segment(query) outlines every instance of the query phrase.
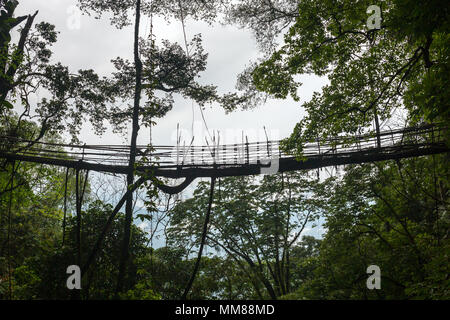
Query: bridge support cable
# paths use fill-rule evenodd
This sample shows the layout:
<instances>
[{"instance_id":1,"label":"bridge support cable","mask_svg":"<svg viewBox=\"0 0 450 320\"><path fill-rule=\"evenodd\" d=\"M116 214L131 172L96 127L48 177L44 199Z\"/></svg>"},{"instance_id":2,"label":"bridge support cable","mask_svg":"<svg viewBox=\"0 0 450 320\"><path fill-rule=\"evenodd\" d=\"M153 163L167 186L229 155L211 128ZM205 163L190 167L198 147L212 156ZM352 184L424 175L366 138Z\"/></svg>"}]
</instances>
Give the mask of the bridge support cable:
<instances>
[{"instance_id":1,"label":"bridge support cable","mask_svg":"<svg viewBox=\"0 0 450 320\"><path fill-rule=\"evenodd\" d=\"M67 189L68 185L69 167L67 167L66 170L65 180L64 193L63 217L62 230L62 246L64 246L65 242L66 225L67 207Z\"/></svg>"},{"instance_id":2,"label":"bridge support cable","mask_svg":"<svg viewBox=\"0 0 450 320\"><path fill-rule=\"evenodd\" d=\"M84 276L89 268L95 260L97 254L101 247L103 241L111 227L113 221L118 212L119 212L129 196L146 181L148 180L148 177L142 176L130 186L115 207L111 213L96 242L86 262L83 266L81 270L82 277Z\"/></svg>"},{"instance_id":3,"label":"bridge support cable","mask_svg":"<svg viewBox=\"0 0 450 320\"><path fill-rule=\"evenodd\" d=\"M151 179L145 175L139 178L126 192L119 201L116 206L111 213L96 242L86 262L83 266L81 271L83 277L94 261L108 232L110 229L116 215L122 208L128 196L130 195L144 183ZM157 188L166 193L171 194L175 194L181 192L196 178L192 177L188 177L179 185L174 187L156 183Z\"/></svg>"},{"instance_id":4,"label":"bridge support cable","mask_svg":"<svg viewBox=\"0 0 450 320\"><path fill-rule=\"evenodd\" d=\"M187 285L181 298L182 300L186 300L188 294L191 288L197 274L200 265L202 254L206 239L212 206L215 183L216 178L212 176L211 181L210 188L209 201L203 228L200 246L196 262L194 267L193 272Z\"/></svg>"}]
</instances>

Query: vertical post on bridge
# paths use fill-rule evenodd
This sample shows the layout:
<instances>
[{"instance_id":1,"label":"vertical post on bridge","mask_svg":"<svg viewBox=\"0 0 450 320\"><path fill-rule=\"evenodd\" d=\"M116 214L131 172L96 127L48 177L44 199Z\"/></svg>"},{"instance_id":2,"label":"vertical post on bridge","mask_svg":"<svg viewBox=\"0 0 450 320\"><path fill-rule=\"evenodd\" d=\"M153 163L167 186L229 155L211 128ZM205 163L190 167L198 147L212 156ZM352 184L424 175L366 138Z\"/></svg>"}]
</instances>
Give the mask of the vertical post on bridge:
<instances>
[{"instance_id":1,"label":"vertical post on bridge","mask_svg":"<svg viewBox=\"0 0 450 320\"><path fill-rule=\"evenodd\" d=\"M321 154L320 141L318 135L317 137L317 142L319 157ZM317 179L321 178L320 177L320 172L318 167L317 169Z\"/></svg>"},{"instance_id":2,"label":"vertical post on bridge","mask_svg":"<svg viewBox=\"0 0 450 320\"><path fill-rule=\"evenodd\" d=\"M359 130L358 133L356 136L356 143L357 151L360 151L361 149L361 133Z\"/></svg>"},{"instance_id":3,"label":"vertical post on bridge","mask_svg":"<svg viewBox=\"0 0 450 320\"><path fill-rule=\"evenodd\" d=\"M282 156L281 147L280 149L280 145L278 142L278 152L279 156L277 162L278 160L278 167L277 172L280 168L280 163ZM284 190L284 187L283 188Z\"/></svg>"},{"instance_id":4,"label":"vertical post on bridge","mask_svg":"<svg viewBox=\"0 0 450 320\"><path fill-rule=\"evenodd\" d=\"M394 147L395 143L395 139L394 134L391 128L389 127L391 134L391 138L392 144ZM401 142L402 144L402 141Z\"/></svg>"},{"instance_id":5,"label":"vertical post on bridge","mask_svg":"<svg viewBox=\"0 0 450 320\"><path fill-rule=\"evenodd\" d=\"M441 127L438 126L440 125L435 126L434 124L432 127L433 133L436 129L437 131L438 135L437 137L437 141L435 142L439 142L441 138Z\"/></svg>"},{"instance_id":6,"label":"vertical post on bridge","mask_svg":"<svg viewBox=\"0 0 450 320\"><path fill-rule=\"evenodd\" d=\"M205 164L204 159L204 149L205 151L204 147L202 147L201 152L201 161L203 166Z\"/></svg>"},{"instance_id":7,"label":"vertical post on bridge","mask_svg":"<svg viewBox=\"0 0 450 320\"><path fill-rule=\"evenodd\" d=\"M249 149L248 136L246 136L246 148L247 160L247 164L248 164L250 163L249 158Z\"/></svg>"},{"instance_id":8,"label":"vertical post on bridge","mask_svg":"<svg viewBox=\"0 0 450 320\"><path fill-rule=\"evenodd\" d=\"M332 152L336 159L337 156L336 153L337 155L337 148L338 138L332 138L332 148L333 152ZM338 173L338 169L336 164L334 167L336 172L337 173Z\"/></svg>"},{"instance_id":9,"label":"vertical post on bridge","mask_svg":"<svg viewBox=\"0 0 450 320\"><path fill-rule=\"evenodd\" d=\"M221 132L217 131L218 135L217 146L217 162L220 162L220 133Z\"/></svg>"},{"instance_id":10,"label":"vertical post on bridge","mask_svg":"<svg viewBox=\"0 0 450 320\"><path fill-rule=\"evenodd\" d=\"M86 144L85 142L83 146L82 157L81 161L85 160L84 159L85 153L85 148Z\"/></svg>"},{"instance_id":11,"label":"vertical post on bridge","mask_svg":"<svg viewBox=\"0 0 450 320\"><path fill-rule=\"evenodd\" d=\"M319 155L321 155L320 141L318 136L317 139L316 137L317 143Z\"/></svg>"},{"instance_id":12,"label":"vertical post on bridge","mask_svg":"<svg viewBox=\"0 0 450 320\"><path fill-rule=\"evenodd\" d=\"M256 154L256 163L258 163L260 159L259 154L260 147L259 146L260 142L258 140L256 150L257 151Z\"/></svg>"},{"instance_id":13,"label":"vertical post on bridge","mask_svg":"<svg viewBox=\"0 0 450 320\"><path fill-rule=\"evenodd\" d=\"M435 142L434 133L434 127L432 127L431 129L432 141L433 146Z\"/></svg>"},{"instance_id":14,"label":"vertical post on bridge","mask_svg":"<svg viewBox=\"0 0 450 320\"><path fill-rule=\"evenodd\" d=\"M269 151L270 147L270 144L267 133L265 126L263 126L264 132L266 137L267 149L267 155L268 159L270 159L270 155L271 156Z\"/></svg>"},{"instance_id":15,"label":"vertical post on bridge","mask_svg":"<svg viewBox=\"0 0 450 320\"><path fill-rule=\"evenodd\" d=\"M180 125L181 124L177 123L177 170L180 163L180 139L181 139L179 131L180 129Z\"/></svg>"},{"instance_id":16,"label":"vertical post on bridge","mask_svg":"<svg viewBox=\"0 0 450 320\"><path fill-rule=\"evenodd\" d=\"M183 149L182 161L181 166L184 166L185 160L185 155L186 145L184 140L183 142L183 146L182 151Z\"/></svg>"},{"instance_id":17,"label":"vertical post on bridge","mask_svg":"<svg viewBox=\"0 0 450 320\"><path fill-rule=\"evenodd\" d=\"M224 143L223 148L223 164L226 164L227 160L226 159L226 146Z\"/></svg>"}]
</instances>

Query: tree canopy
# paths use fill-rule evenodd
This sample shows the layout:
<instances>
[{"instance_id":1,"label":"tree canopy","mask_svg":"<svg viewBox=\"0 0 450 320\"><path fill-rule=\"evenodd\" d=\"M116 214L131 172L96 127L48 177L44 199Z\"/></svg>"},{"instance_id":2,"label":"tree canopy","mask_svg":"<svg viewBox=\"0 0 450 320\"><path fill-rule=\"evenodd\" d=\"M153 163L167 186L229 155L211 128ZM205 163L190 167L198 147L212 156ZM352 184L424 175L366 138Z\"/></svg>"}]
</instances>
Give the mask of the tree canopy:
<instances>
[{"instance_id":1,"label":"tree canopy","mask_svg":"<svg viewBox=\"0 0 450 320\"><path fill-rule=\"evenodd\" d=\"M450 193L448 153L341 166L330 172L327 168L258 175L219 178L213 174L210 182L198 179L192 191L174 195L167 179L157 179L151 170L137 171L136 166L149 160L141 155L137 144L141 127L152 127L177 107L176 98L191 100L202 108L211 103L230 113L258 107L269 98L284 101L291 97L305 113L279 150L302 162L308 157L302 153L305 144L345 135L370 134L379 139L370 152L377 155L381 150L380 132L384 126L402 128L425 124L438 126L443 135L440 146L449 145L449 7L441 0L418 1L406 0L367 1L295 0L177 0L77 0L81 12L99 19L109 18L112 30L128 28L133 59L118 56L111 61L111 74L99 76L98 70L80 69L55 61L53 45L62 40L55 26L47 22L36 23L39 11L17 17L18 0L0 0L0 197L0 300L54 299L195 300L298 299L427 299L448 300L450 296L449 262L450 244L449 197ZM207 69L208 52L203 48L201 33L182 43L140 35L141 18L157 16L172 21L189 19L215 26L217 22L233 25L253 34L260 57L238 76L236 90L223 94L216 83L205 83L200 75ZM80 141L80 134L89 122L97 136L111 129L116 134L124 134L131 126L125 179L112 175L6 158L5 154L31 152L36 155L50 152L71 159L61 146ZM300 105L303 94L299 77L313 74L327 79L327 84ZM434 144L433 132L415 140L405 135L400 146ZM68 266L79 266L81 288L68 288ZM379 267L381 288L368 287L368 266ZM275 116L289 117L280 110ZM370 22L379 18L379 26Z\"/></svg>"},{"instance_id":2,"label":"tree canopy","mask_svg":"<svg viewBox=\"0 0 450 320\"><path fill-rule=\"evenodd\" d=\"M407 122L411 124L423 122L448 122L449 115L448 94L449 81L448 76L449 58L448 49L448 10L443 1L418 2L405 0L391 1L379 1L376 5L381 9L381 23L379 29L371 29L368 24L370 13L366 12L372 2L368 1L262 1L263 5L242 1L231 12L231 19L252 30L265 50L267 57L253 67L250 73L253 88L280 99L290 96L297 101L301 99L301 84L297 79L297 75L310 74L327 77L330 82L319 92L315 92L311 100L302 103L307 115L298 123L286 145L287 149L301 152L303 143L320 138L332 137L344 133L356 134L376 123L378 132L380 123L391 119L397 110L401 110L406 113ZM278 32L287 29L279 46L268 46L276 40Z\"/></svg>"}]
</instances>

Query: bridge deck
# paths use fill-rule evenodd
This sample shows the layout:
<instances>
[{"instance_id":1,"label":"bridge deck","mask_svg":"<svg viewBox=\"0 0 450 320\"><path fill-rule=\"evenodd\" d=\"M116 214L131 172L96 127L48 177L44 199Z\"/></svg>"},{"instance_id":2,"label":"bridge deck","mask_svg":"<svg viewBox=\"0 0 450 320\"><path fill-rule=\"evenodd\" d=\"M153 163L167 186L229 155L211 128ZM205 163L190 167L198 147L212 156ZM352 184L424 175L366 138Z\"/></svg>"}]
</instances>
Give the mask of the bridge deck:
<instances>
[{"instance_id":1,"label":"bridge deck","mask_svg":"<svg viewBox=\"0 0 450 320\"><path fill-rule=\"evenodd\" d=\"M420 126L380 132L381 149L377 147L377 137L372 134L365 135L337 137L323 141L312 142L305 145L303 151L304 160L298 161L293 155L280 151L280 141L270 141L229 145L185 146L138 146L137 171L152 170L156 176L174 178L191 177L211 177L236 176L260 174L262 169L271 165L279 172L319 168L324 167L413 157L448 152L449 148L444 143L445 127L433 125ZM57 144L27 141L8 137L0 137L0 158L82 169L120 174L125 174L130 171L128 166L129 146L111 145L79 145Z\"/></svg>"}]
</instances>

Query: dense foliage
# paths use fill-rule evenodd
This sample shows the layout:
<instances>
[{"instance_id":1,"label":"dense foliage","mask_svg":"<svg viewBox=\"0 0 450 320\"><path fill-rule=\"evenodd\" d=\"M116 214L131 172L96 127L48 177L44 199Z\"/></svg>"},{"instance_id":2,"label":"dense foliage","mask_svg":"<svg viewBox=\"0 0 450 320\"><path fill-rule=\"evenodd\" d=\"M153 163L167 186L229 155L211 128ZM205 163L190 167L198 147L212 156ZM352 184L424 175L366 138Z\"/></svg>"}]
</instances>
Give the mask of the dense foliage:
<instances>
[{"instance_id":1,"label":"dense foliage","mask_svg":"<svg viewBox=\"0 0 450 320\"><path fill-rule=\"evenodd\" d=\"M191 198L165 197L157 190L154 178L144 185L143 202L136 202L131 191L127 196L125 213L113 207L124 192L109 188L106 198L98 194L103 184L84 172L47 165L0 159L0 299L180 299L197 266L199 270L187 299L450 299L450 210L449 159L448 153L398 160L345 166L336 175L307 171L261 176L219 178L211 193L209 181L199 181ZM449 7L441 0L420 1L402 0L377 1L382 13L381 28L371 29L367 25L369 1L335 0L144 1L78 0L82 12L100 17L109 12L113 27L122 28L135 22L135 62L119 57L113 60L114 73L102 78L93 70L71 71L69 67L53 61L51 47L57 40L58 31L47 22L35 23L36 13L20 17L15 16L18 0L0 0L0 154L27 149L41 152L38 142L55 143L78 139L81 128L88 120L98 135L108 126L121 133L132 122L135 143L140 125L150 126L174 107L174 95L194 100L201 106L211 102L217 102L227 111L253 107L267 95L273 98L299 100L301 95L297 75L310 74L327 77L330 82L301 106L307 111L284 144L285 149L301 157L304 143L343 134L380 131L381 123L400 124L393 119L400 114L404 126L435 122L444 127L445 140L449 141ZM216 86L202 84L197 78L206 68L207 53L203 51L200 34L184 45L163 41L157 46L153 38L139 38L139 19L140 15L153 14L169 19L190 18L211 23L220 18L253 31L263 57L240 75L237 87L245 92L220 95ZM66 285L68 265L85 265L80 290L69 290ZM369 290L366 285L368 265L378 265L381 270L381 289ZM203 257L196 259L209 206L210 214ZM126 187L133 187L134 171L130 169ZM158 231L164 238L157 247L152 244ZM139 225L144 220L154 228L148 232ZM32 97L39 91L43 93L34 105ZM16 137L28 142L17 146ZM53 152L64 152L50 143ZM324 228L321 235L315 231L317 226ZM13 41L12 33L17 31L18 39ZM135 203L145 204L135 210Z\"/></svg>"}]
</instances>

